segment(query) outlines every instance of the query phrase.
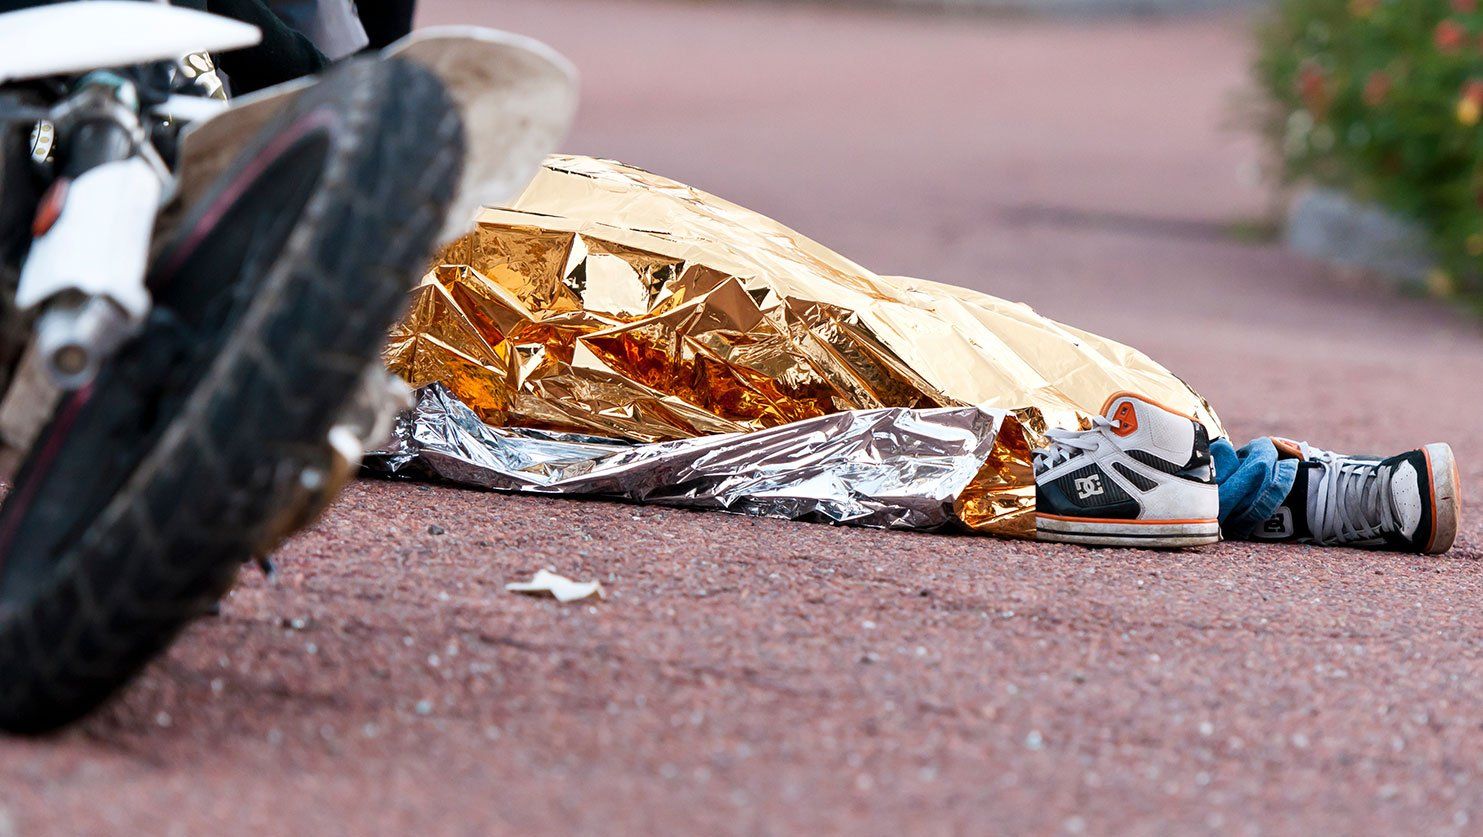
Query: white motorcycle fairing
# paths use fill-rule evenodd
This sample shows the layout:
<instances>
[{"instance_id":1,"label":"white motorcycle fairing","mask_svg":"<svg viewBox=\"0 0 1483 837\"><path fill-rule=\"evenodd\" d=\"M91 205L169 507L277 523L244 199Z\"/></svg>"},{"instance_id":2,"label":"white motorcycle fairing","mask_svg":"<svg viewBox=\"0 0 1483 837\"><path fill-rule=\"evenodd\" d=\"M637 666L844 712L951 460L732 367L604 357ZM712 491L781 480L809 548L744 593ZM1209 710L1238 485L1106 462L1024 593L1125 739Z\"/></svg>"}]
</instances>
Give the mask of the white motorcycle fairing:
<instances>
[{"instance_id":1,"label":"white motorcycle fairing","mask_svg":"<svg viewBox=\"0 0 1483 837\"><path fill-rule=\"evenodd\" d=\"M262 36L256 26L207 13L137 0L89 0L41 6L0 15L0 83L171 59L197 51L224 51L258 44Z\"/></svg>"},{"instance_id":2,"label":"white motorcycle fairing","mask_svg":"<svg viewBox=\"0 0 1483 837\"><path fill-rule=\"evenodd\" d=\"M478 207L512 199L527 185L567 133L575 115L578 94L575 69L564 57L538 40L470 25L423 28L387 48L382 55L416 61L438 74L457 106L466 129L466 157L458 192L438 241L445 244L468 232ZM178 168L180 205L190 205L227 168L244 143L314 80L301 78L242 98L220 115L190 127L182 141Z\"/></svg>"}]
</instances>

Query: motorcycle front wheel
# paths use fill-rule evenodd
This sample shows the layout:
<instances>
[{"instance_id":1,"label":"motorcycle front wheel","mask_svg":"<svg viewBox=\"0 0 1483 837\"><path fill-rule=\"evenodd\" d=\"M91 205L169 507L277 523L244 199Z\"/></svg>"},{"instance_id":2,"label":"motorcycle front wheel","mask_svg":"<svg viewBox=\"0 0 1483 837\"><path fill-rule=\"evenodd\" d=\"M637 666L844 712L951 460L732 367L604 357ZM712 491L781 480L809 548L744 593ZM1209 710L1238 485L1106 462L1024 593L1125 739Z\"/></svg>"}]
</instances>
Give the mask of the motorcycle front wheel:
<instances>
[{"instance_id":1,"label":"motorcycle front wheel","mask_svg":"<svg viewBox=\"0 0 1483 837\"><path fill-rule=\"evenodd\" d=\"M142 332L113 358L92 384L64 399L28 453L0 510L0 730L32 734L55 730L99 706L229 589L241 565L269 542L284 511L284 475L298 472L308 451L322 451L325 436L379 350L416 274L425 266L457 183L463 157L463 132L456 110L437 78L418 65L396 60L360 60L338 67L306 91L254 139L186 216L152 266L149 280L156 307Z\"/></svg>"}]
</instances>

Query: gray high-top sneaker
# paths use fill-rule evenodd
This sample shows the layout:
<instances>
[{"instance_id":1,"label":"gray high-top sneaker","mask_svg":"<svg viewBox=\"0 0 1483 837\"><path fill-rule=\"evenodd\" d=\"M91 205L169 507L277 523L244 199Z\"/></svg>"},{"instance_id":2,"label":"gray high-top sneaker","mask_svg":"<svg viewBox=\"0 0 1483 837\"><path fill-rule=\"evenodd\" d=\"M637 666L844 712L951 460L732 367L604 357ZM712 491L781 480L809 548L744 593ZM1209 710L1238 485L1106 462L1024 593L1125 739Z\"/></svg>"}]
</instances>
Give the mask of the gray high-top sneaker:
<instances>
[{"instance_id":1,"label":"gray high-top sneaker","mask_svg":"<svg viewBox=\"0 0 1483 837\"><path fill-rule=\"evenodd\" d=\"M1456 538L1461 506L1461 490L1454 456L1449 444L1437 443L1389 457L1348 455L1322 450L1303 442L1273 438L1282 455L1300 460L1297 479L1285 503L1250 536L1259 539L1298 542L1434 554L1448 551Z\"/></svg>"},{"instance_id":2,"label":"gray high-top sneaker","mask_svg":"<svg viewBox=\"0 0 1483 837\"><path fill-rule=\"evenodd\" d=\"M1208 436L1202 424L1132 394L1119 394L1108 403L1104 416L1094 418L1092 429L1084 431L1049 430L1050 445L1035 452L1037 495L1037 533L1038 539L1092 545L1175 548L1216 543L1220 538L1218 488L1215 484Z\"/></svg>"}]
</instances>

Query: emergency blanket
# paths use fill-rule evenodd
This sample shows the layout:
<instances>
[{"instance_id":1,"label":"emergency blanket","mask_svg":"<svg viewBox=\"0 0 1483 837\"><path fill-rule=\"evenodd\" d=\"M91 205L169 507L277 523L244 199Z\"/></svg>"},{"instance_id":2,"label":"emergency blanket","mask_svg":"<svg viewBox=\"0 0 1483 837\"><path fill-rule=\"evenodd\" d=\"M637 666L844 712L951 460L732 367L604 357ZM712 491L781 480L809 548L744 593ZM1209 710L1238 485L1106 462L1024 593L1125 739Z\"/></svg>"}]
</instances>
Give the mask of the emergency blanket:
<instances>
[{"instance_id":1,"label":"emergency blanket","mask_svg":"<svg viewBox=\"0 0 1483 837\"><path fill-rule=\"evenodd\" d=\"M660 176L612 161L560 155L549 159L531 185L508 206L482 210L475 231L443 251L415 292L408 315L394 330L384 356L389 368L419 390L418 406L402 418L395 443L368 459L373 471L424 475L500 490L597 496L872 525L924 528L957 525L1002 535L1034 535L1032 454L1047 427L1082 427L1115 394L1130 390L1194 417L1216 438L1225 434L1206 401L1166 369L1132 348L1039 316L1029 307L956 286L903 277L879 276L764 216Z\"/></svg>"}]
</instances>

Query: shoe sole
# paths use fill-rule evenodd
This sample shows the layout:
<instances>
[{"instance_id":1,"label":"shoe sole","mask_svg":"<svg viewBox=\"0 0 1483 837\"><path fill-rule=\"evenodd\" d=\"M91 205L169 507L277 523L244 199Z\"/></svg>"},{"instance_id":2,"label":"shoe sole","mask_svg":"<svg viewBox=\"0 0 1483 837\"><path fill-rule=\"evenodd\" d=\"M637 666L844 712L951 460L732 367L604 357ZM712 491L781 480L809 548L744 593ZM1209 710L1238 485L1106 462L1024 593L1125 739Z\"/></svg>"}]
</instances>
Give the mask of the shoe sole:
<instances>
[{"instance_id":1,"label":"shoe sole","mask_svg":"<svg viewBox=\"0 0 1483 837\"><path fill-rule=\"evenodd\" d=\"M1221 538L1218 519L1117 521L1043 514L1037 514L1037 540L1093 546L1109 546L1143 548L1178 548L1202 546L1217 543Z\"/></svg>"},{"instance_id":2,"label":"shoe sole","mask_svg":"<svg viewBox=\"0 0 1483 837\"><path fill-rule=\"evenodd\" d=\"M1439 554L1448 551L1455 541L1462 505L1462 497L1456 461L1452 450L1447 443L1433 443L1425 446L1422 450L1428 465L1431 494L1430 498L1433 523L1432 532L1425 550L1425 554Z\"/></svg>"}]
</instances>

